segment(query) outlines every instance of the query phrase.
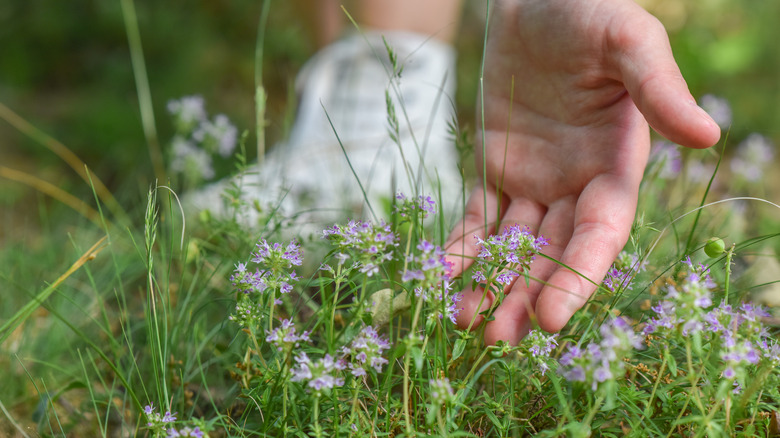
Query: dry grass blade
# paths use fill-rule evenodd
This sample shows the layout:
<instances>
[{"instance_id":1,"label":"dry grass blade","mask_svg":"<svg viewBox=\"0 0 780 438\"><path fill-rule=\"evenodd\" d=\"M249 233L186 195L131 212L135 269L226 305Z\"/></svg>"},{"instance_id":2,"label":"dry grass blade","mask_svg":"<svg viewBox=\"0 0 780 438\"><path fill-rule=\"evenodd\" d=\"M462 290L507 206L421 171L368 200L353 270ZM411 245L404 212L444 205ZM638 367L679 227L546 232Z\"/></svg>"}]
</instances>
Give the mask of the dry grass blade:
<instances>
[{"instance_id":1,"label":"dry grass blade","mask_svg":"<svg viewBox=\"0 0 780 438\"><path fill-rule=\"evenodd\" d=\"M83 201L47 181L41 179L33 175L3 166L0 166L0 178L4 178L24 184L59 201L68 206L98 226L102 228L103 224L100 222L98 212Z\"/></svg>"},{"instance_id":2,"label":"dry grass blade","mask_svg":"<svg viewBox=\"0 0 780 438\"><path fill-rule=\"evenodd\" d=\"M101 251L107 246L106 241L108 237L104 236L99 240L72 264L70 268L51 284L42 291L0 327L0 346L9 337L11 333L29 317L57 288L62 283L88 261L93 260L97 255Z\"/></svg>"},{"instance_id":3,"label":"dry grass blade","mask_svg":"<svg viewBox=\"0 0 780 438\"><path fill-rule=\"evenodd\" d=\"M127 218L126 213L108 189L97 176L89 174L85 163L81 159L62 143L48 135L28 122L5 105L0 102L0 118L4 119L15 128L51 151L59 157L67 164L88 184L94 187L96 194L106 205L113 214L127 222Z\"/></svg>"}]
</instances>

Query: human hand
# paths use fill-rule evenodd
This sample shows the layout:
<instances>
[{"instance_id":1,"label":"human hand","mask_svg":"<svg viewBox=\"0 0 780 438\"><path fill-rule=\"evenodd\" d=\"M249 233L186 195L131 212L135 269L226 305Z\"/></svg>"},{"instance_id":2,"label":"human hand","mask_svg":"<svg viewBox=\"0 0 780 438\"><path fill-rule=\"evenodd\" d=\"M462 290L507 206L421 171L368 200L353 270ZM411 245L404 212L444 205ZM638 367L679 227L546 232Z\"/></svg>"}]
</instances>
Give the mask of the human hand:
<instances>
[{"instance_id":1,"label":"human hand","mask_svg":"<svg viewBox=\"0 0 780 438\"><path fill-rule=\"evenodd\" d=\"M456 275L468 267L477 253L475 235L493 234L514 223L528 226L551 241L542 252L586 277L546 259L537 258L530 271L530 287L521 280L508 287L506 295L485 327L485 341L491 345L501 339L516 345L530 329L532 316L545 331L559 331L588 299L628 239L637 203L638 189L649 152L650 141L648 125L673 142L695 148L710 147L719 140L719 127L696 104L673 58L665 29L656 19L630 0L500 0L493 9L484 75L484 132L476 133L480 143L484 134L484 149L477 147L477 168L484 176L488 190L476 186L469 199L463 221L454 228L446 245ZM457 325L468 328L476 312L489 308L495 298L490 291L478 310L483 290L465 290Z\"/></svg>"}]
</instances>

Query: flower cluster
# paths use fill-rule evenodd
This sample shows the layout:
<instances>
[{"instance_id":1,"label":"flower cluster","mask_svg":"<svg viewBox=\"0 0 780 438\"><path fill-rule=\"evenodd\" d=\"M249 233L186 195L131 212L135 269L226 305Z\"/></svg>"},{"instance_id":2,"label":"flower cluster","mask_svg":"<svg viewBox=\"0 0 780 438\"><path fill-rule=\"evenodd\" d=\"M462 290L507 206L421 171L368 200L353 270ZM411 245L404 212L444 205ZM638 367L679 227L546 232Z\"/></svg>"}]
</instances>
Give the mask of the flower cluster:
<instances>
[{"instance_id":1,"label":"flower cluster","mask_svg":"<svg viewBox=\"0 0 780 438\"><path fill-rule=\"evenodd\" d=\"M770 164L774 158L774 146L768 138L756 133L753 133L740 143L737 148L735 154L730 163L731 171L746 181L751 182L758 182L763 176L764 169Z\"/></svg>"},{"instance_id":2,"label":"flower cluster","mask_svg":"<svg viewBox=\"0 0 780 438\"><path fill-rule=\"evenodd\" d=\"M204 150L200 148L192 142L180 137L176 137L172 140L171 147L171 152L173 157L170 167L172 172L182 174L191 179L197 181L201 179L208 180L214 178L215 174L211 156Z\"/></svg>"},{"instance_id":3,"label":"flower cluster","mask_svg":"<svg viewBox=\"0 0 780 438\"><path fill-rule=\"evenodd\" d=\"M248 271L246 263L238 263L231 280L235 287L245 293L262 293L267 290L289 293L292 289L291 283L298 279L295 271L290 269L294 266L300 266L302 262L302 255L299 244L294 240L285 246L278 243L271 245L263 239L256 244L257 250L251 254L251 261L259 265L265 269L258 268L253 272Z\"/></svg>"},{"instance_id":4,"label":"flower cluster","mask_svg":"<svg viewBox=\"0 0 780 438\"><path fill-rule=\"evenodd\" d=\"M204 434L198 426L192 428L185 426L180 429L170 428L167 432L166 438L203 438Z\"/></svg>"},{"instance_id":5,"label":"flower cluster","mask_svg":"<svg viewBox=\"0 0 780 438\"><path fill-rule=\"evenodd\" d=\"M266 240L262 239L256 245L256 250L251 254L249 263L257 265L254 270L250 270L247 263L241 262L236 265L230 280L235 288L240 292L237 302L235 314L231 315L230 319L244 327L248 327L260 321L265 316L267 309L282 302L277 298L277 292L283 294L291 292L293 288L292 284L299 279L293 267L302 265L302 254L299 244L294 240L285 245L278 243L269 244Z\"/></svg>"},{"instance_id":6,"label":"flower cluster","mask_svg":"<svg viewBox=\"0 0 780 438\"><path fill-rule=\"evenodd\" d=\"M604 286L612 292L616 292L619 290L631 290L631 282L638 272L643 271L647 263L641 262L638 255L629 253L624 251L619 254L617 259L613 264L603 282Z\"/></svg>"},{"instance_id":7,"label":"flower cluster","mask_svg":"<svg viewBox=\"0 0 780 438\"><path fill-rule=\"evenodd\" d=\"M335 244L339 253L339 258L344 261L351 256L355 258L361 272L371 276L379 272L379 266L384 262L393 259L393 251L397 243L397 237L391 230L390 225L382 222L377 226L367 221L363 222L350 220L347 225L334 225L323 231L323 237L328 239Z\"/></svg>"},{"instance_id":8,"label":"flower cluster","mask_svg":"<svg viewBox=\"0 0 780 438\"><path fill-rule=\"evenodd\" d=\"M238 132L236 127L232 125L227 116L223 114L217 114L213 121L203 120L198 127L192 134L192 138L201 144L206 151L215 152L224 158L229 157L235 148L237 141L237 136Z\"/></svg>"},{"instance_id":9,"label":"flower cluster","mask_svg":"<svg viewBox=\"0 0 780 438\"><path fill-rule=\"evenodd\" d=\"M724 362L723 378L734 379L739 375L744 373L745 367L757 364L762 356L774 362L778 359L777 354L780 350L776 343L769 342L769 335L760 319L770 315L763 307L747 303L741 304L737 310L724 301L704 315L704 330L713 337L714 344L720 348L720 357Z\"/></svg>"},{"instance_id":10,"label":"flower cluster","mask_svg":"<svg viewBox=\"0 0 780 438\"><path fill-rule=\"evenodd\" d=\"M432 379L429 381L431 401L432 405L436 406L447 405L455 401L453 388L451 386L449 379L445 377L446 378Z\"/></svg>"},{"instance_id":11,"label":"flower cluster","mask_svg":"<svg viewBox=\"0 0 780 438\"><path fill-rule=\"evenodd\" d=\"M309 332L305 331L300 334L297 333L293 323L288 319L283 319L280 326L272 330L270 334L266 337L266 342L272 343L276 347L278 351L288 354L295 348L299 347L301 341L310 342Z\"/></svg>"},{"instance_id":12,"label":"flower cluster","mask_svg":"<svg viewBox=\"0 0 780 438\"><path fill-rule=\"evenodd\" d=\"M672 179L678 176L682 169L683 162L681 154L679 150L679 146L670 142L661 140L653 143L649 158L652 168L657 173L657 177L661 179Z\"/></svg>"},{"instance_id":13,"label":"flower cluster","mask_svg":"<svg viewBox=\"0 0 780 438\"><path fill-rule=\"evenodd\" d=\"M678 329L684 337L695 334L710 337L712 346L716 349L723 364L722 377L732 380L745 375L747 366L755 365L764 357L774 363L780 363L780 346L770 341L768 333L761 320L770 315L763 307L744 302L736 309L724 301L717 306L713 307L711 292L715 285L703 264L694 265L688 257L683 263L686 268L681 274L680 284L668 286L664 298L651 309L657 314L645 326L644 333L675 333Z\"/></svg>"},{"instance_id":14,"label":"flower cluster","mask_svg":"<svg viewBox=\"0 0 780 438\"><path fill-rule=\"evenodd\" d=\"M312 361L304 351L295 358L297 365L291 371L293 376L290 381L297 382L306 382L306 386L314 390L316 395L320 395L325 390L338 386L342 386L345 383L343 377L339 377L337 373L346 368L346 363L342 360L337 361L331 356L327 354L322 358L316 361Z\"/></svg>"},{"instance_id":15,"label":"flower cluster","mask_svg":"<svg viewBox=\"0 0 780 438\"><path fill-rule=\"evenodd\" d=\"M176 414L166 410L165 414L161 414L157 412L153 404L150 404L144 407L144 413L146 417L147 423L147 427L154 429L164 429L168 425L176 420Z\"/></svg>"},{"instance_id":16,"label":"flower cluster","mask_svg":"<svg viewBox=\"0 0 780 438\"><path fill-rule=\"evenodd\" d=\"M352 341L349 346L342 347L341 351L345 358L351 359L348 363L348 367L351 371L352 375L358 377L367 375L367 371L371 368L381 373L382 366L389 362L382 356L382 352L390 347L389 342L380 336L372 326L366 326L361 331Z\"/></svg>"},{"instance_id":17,"label":"flower cluster","mask_svg":"<svg viewBox=\"0 0 780 438\"><path fill-rule=\"evenodd\" d=\"M408 266L402 277L402 281L416 281L419 288L424 290L438 288L442 283L450 280L451 270L451 263L447 262L445 258L446 253L439 246L435 246L431 243L422 239L416 248L421 252L417 255L411 253L407 258Z\"/></svg>"},{"instance_id":18,"label":"flower cluster","mask_svg":"<svg viewBox=\"0 0 780 438\"><path fill-rule=\"evenodd\" d=\"M422 218L426 218L431 214L436 214L436 202L429 196L425 196L421 195L416 198L412 199L407 198L405 194L400 192L396 194L396 200L398 201L395 206L395 209L401 217L415 217L418 213Z\"/></svg>"},{"instance_id":19,"label":"flower cluster","mask_svg":"<svg viewBox=\"0 0 780 438\"><path fill-rule=\"evenodd\" d=\"M176 134L171 143L171 171L182 174L191 181L208 180L215 176L212 161L212 154L218 154L224 158L229 157L237 145L238 130L224 114L218 114L213 120L209 120L204 105L204 99L200 96L187 96L177 100L170 100L167 105L168 112L173 116Z\"/></svg>"},{"instance_id":20,"label":"flower cluster","mask_svg":"<svg viewBox=\"0 0 780 438\"><path fill-rule=\"evenodd\" d=\"M552 352L557 345L557 340L558 334L546 335L542 330L534 329L523 339L523 345L527 350L530 355L529 359L537 364L543 376L550 368L548 361Z\"/></svg>"},{"instance_id":21,"label":"flower cluster","mask_svg":"<svg viewBox=\"0 0 780 438\"><path fill-rule=\"evenodd\" d=\"M501 234L489 236L486 240L476 237L480 250L477 257L476 266L473 275L473 279L478 282L482 282L490 278L499 283L509 285L515 277L519 277L519 272L527 272L536 254L540 252L542 247L549 244L549 241L542 236L534 237L527 226L522 228L518 225L513 225L505 228Z\"/></svg>"},{"instance_id":22,"label":"flower cluster","mask_svg":"<svg viewBox=\"0 0 780 438\"><path fill-rule=\"evenodd\" d=\"M424 239L416 246L420 254L410 254L407 258L408 266L402 277L403 282L413 282L415 295L427 303L430 310L428 315L429 319L442 319L446 317L454 323L456 317L460 310L457 305L461 298L461 294L451 292L450 278L452 269L451 264L445 258L445 251Z\"/></svg>"},{"instance_id":23,"label":"flower cluster","mask_svg":"<svg viewBox=\"0 0 780 438\"><path fill-rule=\"evenodd\" d=\"M590 383L593 390L606 381L613 380L622 373L624 366L623 358L630 356L634 349L640 348L642 339L634 330L627 320L621 317L617 317L605 322L600 328L601 341L597 342L591 342L583 349L573 344L561 357L559 361L560 365L559 371L565 379L574 382Z\"/></svg>"},{"instance_id":24,"label":"flower cluster","mask_svg":"<svg viewBox=\"0 0 780 438\"><path fill-rule=\"evenodd\" d=\"M666 286L664 299L651 308L657 315L646 324L644 330L645 334L674 331L680 328L683 335L686 336L693 332L700 331L704 328L705 310L712 306L712 298L711 291L715 286L707 268L701 264L695 265L688 257L682 262L685 268L680 274L680 280L677 284L672 282Z\"/></svg>"}]
</instances>

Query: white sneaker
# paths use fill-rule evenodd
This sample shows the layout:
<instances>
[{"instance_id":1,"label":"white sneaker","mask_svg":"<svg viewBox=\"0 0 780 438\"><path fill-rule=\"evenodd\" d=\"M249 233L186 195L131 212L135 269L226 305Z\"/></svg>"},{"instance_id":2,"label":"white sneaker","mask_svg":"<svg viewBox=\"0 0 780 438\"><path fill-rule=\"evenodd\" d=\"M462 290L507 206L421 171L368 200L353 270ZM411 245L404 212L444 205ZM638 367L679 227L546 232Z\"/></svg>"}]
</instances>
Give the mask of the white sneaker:
<instances>
[{"instance_id":1,"label":"white sneaker","mask_svg":"<svg viewBox=\"0 0 780 438\"><path fill-rule=\"evenodd\" d=\"M296 85L300 98L297 116L289 140L272 148L261 164L254 166L237 180L223 180L189 197L188 203L199 210L209 209L215 215L231 214L223 192L232 183L242 186L242 198L246 203L277 206L284 217L290 217L295 213L298 223L322 226L351 217L383 217L386 203L399 190L408 196L429 195L437 199L440 185L445 211L451 211L460 204L461 180L452 138L448 131L455 83L455 51L450 45L417 34L402 32L383 32L387 43L395 54L400 75L395 74L380 32L350 35L321 50L304 67L297 79ZM398 122L400 148L390 134L386 93L390 96ZM248 226L256 225L260 215L255 208L239 212L240 221Z\"/></svg>"}]
</instances>

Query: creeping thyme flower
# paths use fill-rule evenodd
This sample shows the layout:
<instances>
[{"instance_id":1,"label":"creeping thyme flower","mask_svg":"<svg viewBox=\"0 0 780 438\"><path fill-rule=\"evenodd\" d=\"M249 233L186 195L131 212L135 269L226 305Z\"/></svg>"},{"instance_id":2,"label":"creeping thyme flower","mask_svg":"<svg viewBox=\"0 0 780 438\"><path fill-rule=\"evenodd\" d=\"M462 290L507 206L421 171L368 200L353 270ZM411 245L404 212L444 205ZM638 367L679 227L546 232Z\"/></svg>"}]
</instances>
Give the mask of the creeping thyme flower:
<instances>
[{"instance_id":1,"label":"creeping thyme flower","mask_svg":"<svg viewBox=\"0 0 780 438\"><path fill-rule=\"evenodd\" d=\"M762 357L767 358L771 363L780 358L776 356L780 351L776 346L772 346L769 341L769 334L760 319L770 315L763 307L744 302L736 310L724 301L718 306L709 311L704 317L706 331L713 336L713 344L720 349L720 357L724 363L723 378L733 379L740 375L744 375L746 367L757 364Z\"/></svg>"},{"instance_id":2,"label":"creeping thyme flower","mask_svg":"<svg viewBox=\"0 0 780 438\"><path fill-rule=\"evenodd\" d=\"M677 283L668 286L664 299L651 308L657 315L647 323L643 333L674 333L678 330L684 337L695 333L709 337L709 344L722 362L722 377L729 380L742 379L748 374L748 368L756 365L763 357L772 363L780 363L780 347L768 342L769 334L761 319L770 315L763 307L744 302L736 308L723 300L717 307L713 307L711 291L715 286L705 266L701 264L695 265L689 258L682 262L686 269L681 272Z\"/></svg>"},{"instance_id":3,"label":"creeping thyme flower","mask_svg":"<svg viewBox=\"0 0 780 438\"><path fill-rule=\"evenodd\" d=\"M419 212L422 218L427 218L431 214L436 214L436 202L429 196L420 195L415 199L408 199L405 194L400 192L396 194L396 200L398 201L394 207L401 217L415 217L415 212Z\"/></svg>"},{"instance_id":4,"label":"creeping thyme flower","mask_svg":"<svg viewBox=\"0 0 780 438\"><path fill-rule=\"evenodd\" d=\"M429 382L431 399L431 403L435 406L447 405L455 401L453 389L448 378L441 378L439 379L431 379Z\"/></svg>"},{"instance_id":5,"label":"creeping thyme flower","mask_svg":"<svg viewBox=\"0 0 780 438\"><path fill-rule=\"evenodd\" d=\"M636 274L644 270L647 262L641 262L638 255L622 251L608 272L603 282L605 287L611 291L615 292L621 289L628 290L632 290L631 281Z\"/></svg>"},{"instance_id":6,"label":"creeping thyme flower","mask_svg":"<svg viewBox=\"0 0 780 438\"><path fill-rule=\"evenodd\" d=\"M560 365L559 371L565 379L574 382L590 383L592 389L596 390L601 383L614 379L623 373L624 363L622 359L631 355L633 350L641 347L641 338L624 318L618 317L603 323L600 329L601 340L597 342L591 342L583 349L575 345L571 346L561 357L559 361Z\"/></svg>"},{"instance_id":7,"label":"creeping thyme flower","mask_svg":"<svg viewBox=\"0 0 780 438\"><path fill-rule=\"evenodd\" d=\"M298 365L290 371L293 375L290 381L297 382L306 382L306 386L314 390L315 394L320 395L323 390L330 389L336 386L341 386L345 383L343 377L339 377L338 373L347 367L343 361L334 361L333 357L327 354L321 359L317 361L311 361L304 351L294 359Z\"/></svg>"},{"instance_id":8,"label":"creeping thyme flower","mask_svg":"<svg viewBox=\"0 0 780 438\"><path fill-rule=\"evenodd\" d=\"M178 133L189 133L201 122L207 119L203 97L196 95L183 97L177 100L170 100L167 104L167 110L174 118L174 123Z\"/></svg>"},{"instance_id":9,"label":"creeping thyme flower","mask_svg":"<svg viewBox=\"0 0 780 438\"><path fill-rule=\"evenodd\" d=\"M676 144L665 141L657 141L653 143L649 159L653 169L657 169L657 177L663 179L672 179L678 176L682 168L682 161L681 154Z\"/></svg>"},{"instance_id":10,"label":"creeping thyme flower","mask_svg":"<svg viewBox=\"0 0 780 438\"><path fill-rule=\"evenodd\" d=\"M294 270L291 270L293 266L300 266L302 262L302 255L298 243L294 240L285 246L278 243L271 245L264 239L256 243L257 250L252 253L251 261L265 269L258 268L253 272L248 271L246 263L238 263L230 280L237 289L245 293L262 293L268 290L278 291L282 293L289 293L292 289L292 283L299 279Z\"/></svg>"},{"instance_id":11,"label":"creeping thyme flower","mask_svg":"<svg viewBox=\"0 0 780 438\"><path fill-rule=\"evenodd\" d=\"M208 180L215 176L211 156L205 151L199 148L191 142L180 136L176 136L172 141L172 154L171 169L173 172L182 174L190 181Z\"/></svg>"},{"instance_id":12,"label":"creeping thyme flower","mask_svg":"<svg viewBox=\"0 0 780 438\"><path fill-rule=\"evenodd\" d=\"M366 375L369 368L373 368L377 372L382 372L382 366L389 362L382 356L382 352L390 347L389 342L380 336L372 326L366 326L361 331L352 341L349 346L342 347L341 351L345 357L349 357L351 359L348 366L354 376L358 377Z\"/></svg>"},{"instance_id":13,"label":"creeping thyme flower","mask_svg":"<svg viewBox=\"0 0 780 438\"><path fill-rule=\"evenodd\" d=\"M679 282L675 284L669 284L666 288L664 299L651 309L657 314L645 325L644 334L649 334L658 331L675 330L679 327L682 332L683 336L702 331L706 324L711 324L706 316L706 309L712 306L711 291L716 285L709 275L708 269L702 264L694 265L689 257L682 262L686 269L681 272Z\"/></svg>"},{"instance_id":14,"label":"creeping thyme flower","mask_svg":"<svg viewBox=\"0 0 780 438\"><path fill-rule=\"evenodd\" d=\"M457 307L463 296L461 293L453 293L451 290L451 284L447 282L437 289L433 289L423 290L419 288L415 290L416 295L424 300L427 304L429 321L448 319L454 324L456 323L456 318L462 308Z\"/></svg>"},{"instance_id":15,"label":"creeping thyme flower","mask_svg":"<svg viewBox=\"0 0 780 438\"><path fill-rule=\"evenodd\" d=\"M456 317L460 310L457 305L461 298L461 294L451 292L450 276L451 272L451 264L445 260L445 251L424 239L416 246L420 253L407 256L407 270L403 273L402 282L412 282L416 296L422 298L428 305L430 311L428 315L429 319L442 319L446 317L454 323Z\"/></svg>"},{"instance_id":16,"label":"creeping thyme flower","mask_svg":"<svg viewBox=\"0 0 780 438\"><path fill-rule=\"evenodd\" d=\"M528 271L532 262L543 246L548 245L549 241L542 236L534 237L527 226L522 228L516 224L505 228L501 234L489 236L486 240L476 237L480 249L476 263L476 268L473 274L473 279L479 282L485 281L490 277L499 283L509 285L515 277L519 277L519 272Z\"/></svg>"},{"instance_id":17,"label":"creeping thyme flower","mask_svg":"<svg viewBox=\"0 0 780 438\"><path fill-rule=\"evenodd\" d=\"M740 340L734 339L735 337L727 335L724 344L725 347L721 353L721 358L725 363L726 367L722 374L725 379L733 379L737 377L739 370L749 365L756 365L760 359L760 354L751 341L747 340Z\"/></svg>"},{"instance_id":18,"label":"creeping thyme flower","mask_svg":"<svg viewBox=\"0 0 780 438\"><path fill-rule=\"evenodd\" d=\"M537 364L543 376L550 368L548 362L550 355L555 347L557 347L557 340L558 334L547 335L540 330L535 329L530 332L523 341L523 344L531 355L530 360Z\"/></svg>"},{"instance_id":19,"label":"creeping thyme flower","mask_svg":"<svg viewBox=\"0 0 780 438\"><path fill-rule=\"evenodd\" d=\"M726 99L710 94L706 94L700 98L700 105L712 118L720 128L725 129L731 125L732 121L732 111L728 102Z\"/></svg>"},{"instance_id":20,"label":"creeping thyme flower","mask_svg":"<svg viewBox=\"0 0 780 438\"><path fill-rule=\"evenodd\" d=\"M217 153L224 158L228 158L235 148L237 143L238 131L236 127L231 123L226 115L222 114L215 115L214 122L207 120L202 120L192 134L192 138L196 141L200 143L203 148L210 153Z\"/></svg>"},{"instance_id":21,"label":"creeping thyme flower","mask_svg":"<svg viewBox=\"0 0 780 438\"><path fill-rule=\"evenodd\" d=\"M174 422L176 419L176 414L169 411L166 411L164 415L162 415L156 411L156 409L152 403L144 407L144 413L146 417L147 421L147 427L152 428L158 428L163 427L168 424Z\"/></svg>"},{"instance_id":22,"label":"creeping thyme flower","mask_svg":"<svg viewBox=\"0 0 780 438\"><path fill-rule=\"evenodd\" d=\"M774 158L774 146L768 138L756 133L753 133L740 143L737 147L735 154L730 163L731 171L745 180L749 182L755 182L760 180L763 176L764 169L770 164Z\"/></svg>"},{"instance_id":23,"label":"creeping thyme flower","mask_svg":"<svg viewBox=\"0 0 780 438\"><path fill-rule=\"evenodd\" d=\"M301 341L310 341L309 332L305 331L300 334L296 333L296 329L293 322L288 319L284 319L279 327L275 328L271 332L266 338L266 342L270 342L276 347L278 351L282 351L288 354L295 348L299 347Z\"/></svg>"},{"instance_id":24,"label":"creeping thyme flower","mask_svg":"<svg viewBox=\"0 0 780 438\"><path fill-rule=\"evenodd\" d=\"M402 277L402 281L416 281L418 286L423 289L437 288L444 282L449 281L452 269L451 263L447 262L445 258L446 252L439 247L425 240L421 240L416 248L420 251L419 255L412 254L407 257L408 266Z\"/></svg>"},{"instance_id":25,"label":"creeping thyme flower","mask_svg":"<svg viewBox=\"0 0 780 438\"><path fill-rule=\"evenodd\" d=\"M167 438L203 438L204 434L197 425L195 428L185 427L178 429L170 428L167 432Z\"/></svg>"},{"instance_id":26,"label":"creeping thyme flower","mask_svg":"<svg viewBox=\"0 0 780 438\"><path fill-rule=\"evenodd\" d=\"M323 237L328 239L335 244L342 262L348 256L353 256L360 267L360 271L370 276L379 272L379 267L383 262L391 260L393 256L393 250L396 245L396 236L391 230L390 225L383 222L376 226L367 221L363 222L351 220L347 225L334 225L323 231Z\"/></svg>"},{"instance_id":27,"label":"creeping thyme flower","mask_svg":"<svg viewBox=\"0 0 780 438\"><path fill-rule=\"evenodd\" d=\"M769 361L770 365L774 368L780 365L780 345L777 341L773 339L764 338L756 342L761 351L762 356Z\"/></svg>"}]
</instances>

